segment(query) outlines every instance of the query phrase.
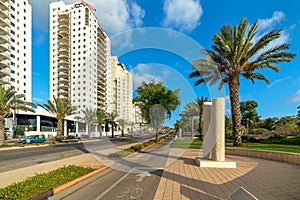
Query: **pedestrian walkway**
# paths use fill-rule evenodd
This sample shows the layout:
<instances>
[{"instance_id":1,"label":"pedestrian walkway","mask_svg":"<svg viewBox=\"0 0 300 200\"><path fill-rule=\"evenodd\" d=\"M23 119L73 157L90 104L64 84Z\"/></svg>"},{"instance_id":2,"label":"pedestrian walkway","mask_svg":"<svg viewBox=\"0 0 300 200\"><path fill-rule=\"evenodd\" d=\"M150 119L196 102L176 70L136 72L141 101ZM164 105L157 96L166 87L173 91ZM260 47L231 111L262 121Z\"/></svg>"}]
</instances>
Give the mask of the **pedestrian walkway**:
<instances>
[{"instance_id":1,"label":"pedestrian walkway","mask_svg":"<svg viewBox=\"0 0 300 200\"><path fill-rule=\"evenodd\" d=\"M236 190L241 186L247 190L259 199L268 200L272 200L276 199L281 200L295 200L300 199L300 166L281 162L245 157L231 156L227 155L226 157L237 162L237 169L207 168L201 168L196 165L195 157L199 154L199 150L188 149L182 157L165 168L165 169L156 192L155 199L160 200L176 200L185 199L206 200L227 199Z\"/></svg>"}]
</instances>

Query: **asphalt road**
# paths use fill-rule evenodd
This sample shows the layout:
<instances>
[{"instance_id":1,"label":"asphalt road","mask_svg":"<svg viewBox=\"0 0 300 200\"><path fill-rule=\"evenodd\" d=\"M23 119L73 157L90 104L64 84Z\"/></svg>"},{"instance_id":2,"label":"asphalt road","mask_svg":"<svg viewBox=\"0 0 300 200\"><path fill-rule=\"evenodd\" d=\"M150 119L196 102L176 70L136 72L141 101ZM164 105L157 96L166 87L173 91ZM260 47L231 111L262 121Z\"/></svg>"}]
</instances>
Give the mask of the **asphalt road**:
<instances>
[{"instance_id":1,"label":"asphalt road","mask_svg":"<svg viewBox=\"0 0 300 200\"><path fill-rule=\"evenodd\" d=\"M85 153L89 153L91 147L95 146L99 146L99 141L85 141L82 143L52 144L38 147L26 148L14 149L10 149L0 150L0 172L10 171L11 170L43 163L54 161L74 156L80 155ZM115 138L108 140L111 142L104 142L106 145L107 143L112 144L109 146L120 146L153 137L153 135L148 135L143 137L121 138ZM107 139L102 141L108 141ZM106 148L103 145L102 148Z\"/></svg>"},{"instance_id":2,"label":"asphalt road","mask_svg":"<svg viewBox=\"0 0 300 200\"><path fill-rule=\"evenodd\" d=\"M155 145L142 152L123 159L116 159L114 164L107 169L75 185L60 192L49 198L49 200L57 200L61 199L68 200L92 200L131 199L153 199L163 172L164 167L168 158L169 148L172 141L172 137L168 137L164 142Z\"/></svg>"}]
</instances>

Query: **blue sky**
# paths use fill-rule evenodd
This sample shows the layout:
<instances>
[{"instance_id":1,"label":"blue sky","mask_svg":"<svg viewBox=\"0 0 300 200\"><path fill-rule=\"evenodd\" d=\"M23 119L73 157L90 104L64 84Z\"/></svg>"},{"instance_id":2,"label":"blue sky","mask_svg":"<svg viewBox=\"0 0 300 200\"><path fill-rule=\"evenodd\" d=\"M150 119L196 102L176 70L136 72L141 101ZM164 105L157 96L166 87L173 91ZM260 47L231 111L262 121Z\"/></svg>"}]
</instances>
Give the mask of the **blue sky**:
<instances>
[{"instance_id":1,"label":"blue sky","mask_svg":"<svg viewBox=\"0 0 300 200\"><path fill-rule=\"evenodd\" d=\"M275 117L281 117L287 115L296 115L297 111L296 107L300 105L300 15L299 11L300 1L296 0L285 1L279 0L254 0L245 2L241 4L239 0L228 0L224 1L214 0L153 0L149 1L143 0L90 0L89 2L97 8L96 15L102 27L112 39L112 54L119 56L119 60L134 74L134 87L138 86L140 82L153 79L164 81L169 89L181 88L182 107L187 103L194 100L198 96L207 96L211 98L223 95L227 100L229 95L227 87L222 91L218 91L213 87L202 86L194 87L194 79L189 79L188 75L191 71L191 61L200 57L199 48L211 49L213 35L219 32L221 27L226 24L237 25L244 16L252 25L257 19L260 23L259 35L273 29L282 28L282 37L274 43L286 42L291 44L290 51L299 55L290 63L281 63L279 74L272 71L262 71L271 81L270 86L263 82L257 81L254 86L250 81L241 80L240 95L241 101L254 100L258 102L258 111L262 118ZM33 101L37 103L46 102L49 97L49 1L31 0L33 11ZM181 108L173 114L174 118L170 123L177 118ZM78 2L73 0L65 0L66 4ZM228 112L230 107L228 99L226 108Z\"/></svg>"}]
</instances>

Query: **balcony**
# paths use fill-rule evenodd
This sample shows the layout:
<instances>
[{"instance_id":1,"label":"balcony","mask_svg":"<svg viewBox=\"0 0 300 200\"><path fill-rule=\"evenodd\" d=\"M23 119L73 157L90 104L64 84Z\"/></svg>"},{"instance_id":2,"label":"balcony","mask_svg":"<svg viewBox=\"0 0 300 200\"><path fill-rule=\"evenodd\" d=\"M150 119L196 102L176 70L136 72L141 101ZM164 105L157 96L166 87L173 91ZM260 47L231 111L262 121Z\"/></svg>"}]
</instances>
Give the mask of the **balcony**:
<instances>
[{"instance_id":1,"label":"balcony","mask_svg":"<svg viewBox=\"0 0 300 200\"><path fill-rule=\"evenodd\" d=\"M9 9L8 3L7 5L8 0L1 0L0 3L0 9L4 11L6 10L10 10Z\"/></svg>"},{"instance_id":2,"label":"balcony","mask_svg":"<svg viewBox=\"0 0 300 200\"><path fill-rule=\"evenodd\" d=\"M69 32L67 31L58 31L58 34L59 38L69 37Z\"/></svg>"},{"instance_id":3,"label":"balcony","mask_svg":"<svg viewBox=\"0 0 300 200\"><path fill-rule=\"evenodd\" d=\"M65 25L59 25L59 31L66 32L67 32L69 33L69 29L70 31L69 26Z\"/></svg>"},{"instance_id":4,"label":"balcony","mask_svg":"<svg viewBox=\"0 0 300 200\"><path fill-rule=\"evenodd\" d=\"M65 25L69 26L69 19L61 18L58 19L59 25Z\"/></svg>"},{"instance_id":5,"label":"balcony","mask_svg":"<svg viewBox=\"0 0 300 200\"><path fill-rule=\"evenodd\" d=\"M67 67L59 66L58 68L58 72L61 72L69 74L69 68ZM60 64L59 63L59 65L60 65Z\"/></svg>"},{"instance_id":6,"label":"balcony","mask_svg":"<svg viewBox=\"0 0 300 200\"><path fill-rule=\"evenodd\" d=\"M61 60L69 61L69 56L62 54L58 54L58 59Z\"/></svg>"},{"instance_id":7,"label":"balcony","mask_svg":"<svg viewBox=\"0 0 300 200\"><path fill-rule=\"evenodd\" d=\"M9 67L9 62L5 61L0 61L0 69L4 69Z\"/></svg>"},{"instance_id":8,"label":"balcony","mask_svg":"<svg viewBox=\"0 0 300 200\"><path fill-rule=\"evenodd\" d=\"M57 51L59 51L59 54L67 56L69 56L69 49L63 48L61 48Z\"/></svg>"},{"instance_id":9,"label":"balcony","mask_svg":"<svg viewBox=\"0 0 300 200\"><path fill-rule=\"evenodd\" d=\"M9 50L9 48L8 44L6 44L0 43L0 52L4 52Z\"/></svg>"},{"instance_id":10,"label":"balcony","mask_svg":"<svg viewBox=\"0 0 300 200\"><path fill-rule=\"evenodd\" d=\"M9 25L8 19L9 17L8 18L9 14L9 13L8 9L7 11L4 11L0 9L0 22L4 21L2 22L5 23L7 25Z\"/></svg>"},{"instance_id":11,"label":"balcony","mask_svg":"<svg viewBox=\"0 0 300 200\"><path fill-rule=\"evenodd\" d=\"M58 83L65 84L65 85L69 85L69 79L63 78L59 78L58 81Z\"/></svg>"},{"instance_id":12,"label":"balcony","mask_svg":"<svg viewBox=\"0 0 300 200\"><path fill-rule=\"evenodd\" d=\"M62 96L67 99L69 98L69 91L67 90L59 89L58 91L58 95L61 96Z\"/></svg>"},{"instance_id":13,"label":"balcony","mask_svg":"<svg viewBox=\"0 0 300 200\"><path fill-rule=\"evenodd\" d=\"M69 20L69 14L67 13L60 13L59 15L59 19L64 19Z\"/></svg>"},{"instance_id":14,"label":"balcony","mask_svg":"<svg viewBox=\"0 0 300 200\"><path fill-rule=\"evenodd\" d=\"M69 74L67 73L59 72L58 74L58 78L69 78Z\"/></svg>"},{"instance_id":15,"label":"balcony","mask_svg":"<svg viewBox=\"0 0 300 200\"><path fill-rule=\"evenodd\" d=\"M1 44L8 43L9 43L9 41L6 36L4 36L0 35L0 42Z\"/></svg>"},{"instance_id":16,"label":"balcony","mask_svg":"<svg viewBox=\"0 0 300 200\"><path fill-rule=\"evenodd\" d=\"M0 78L0 84L3 85L11 83L10 82L9 78L3 77L4 78Z\"/></svg>"},{"instance_id":17,"label":"balcony","mask_svg":"<svg viewBox=\"0 0 300 200\"><path fill-rule=\"evenodd\" d=\"M7 28L3 28L5 27L0 26L0 34L3 35L9 35L9 29Z\"/></svg>"},{"instance_id":18,"label":"balcony","mask_svg":"<svg viewBox=\"0 0 300 200\"><path fill-rule=\"evenodd\" d=\"M10 74L9 70L5 69L3 69L1 70L0 68L0 77L9 76Z\"/></svg>"},{"instance_id":19,"label":"balcony","mask_svg":"<svg viewBox=\"0 0 300 200\"><path fill-rule=\"evenodd\" d=\"M63 84L58 84L58 90L63 90L67 91L69 87L69 85Z\"/></svg>"},{"instance_id":20,"label":"balcony","mask_svg":"<svg viewBox=\"0 0 300 200\"><path fill-rule=\"evenodd\" d=\"M0 52L0 60L2 60L9 59L9 55L5 52Z\"/></svg>"}]
</instances>

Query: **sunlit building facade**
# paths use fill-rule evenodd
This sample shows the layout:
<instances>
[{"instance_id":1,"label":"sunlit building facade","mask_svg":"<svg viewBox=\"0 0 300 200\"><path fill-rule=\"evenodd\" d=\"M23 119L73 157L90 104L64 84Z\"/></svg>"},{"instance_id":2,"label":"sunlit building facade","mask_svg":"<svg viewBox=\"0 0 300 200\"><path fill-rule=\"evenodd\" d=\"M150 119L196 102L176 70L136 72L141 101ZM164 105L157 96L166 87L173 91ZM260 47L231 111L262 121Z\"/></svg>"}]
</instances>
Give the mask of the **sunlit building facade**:
<instances>
[{"instance_id":1,"label":"sunlit building facade","mask_svg":"<svg viewBox=\"0 0 300 200\"><path fill-rule=\"evenodd\" d=\"M81 111L89 108L106 110L109 102L107 98L108 89L107 82L107 74L109 74L110 67L110 40L99 24L97 19L93 12L94 8L83 2L67 5L62 1L50 2L50 100L53 96L71 101L72 105L77 106L79 116Z\"/></svg>"}]
</instances>

